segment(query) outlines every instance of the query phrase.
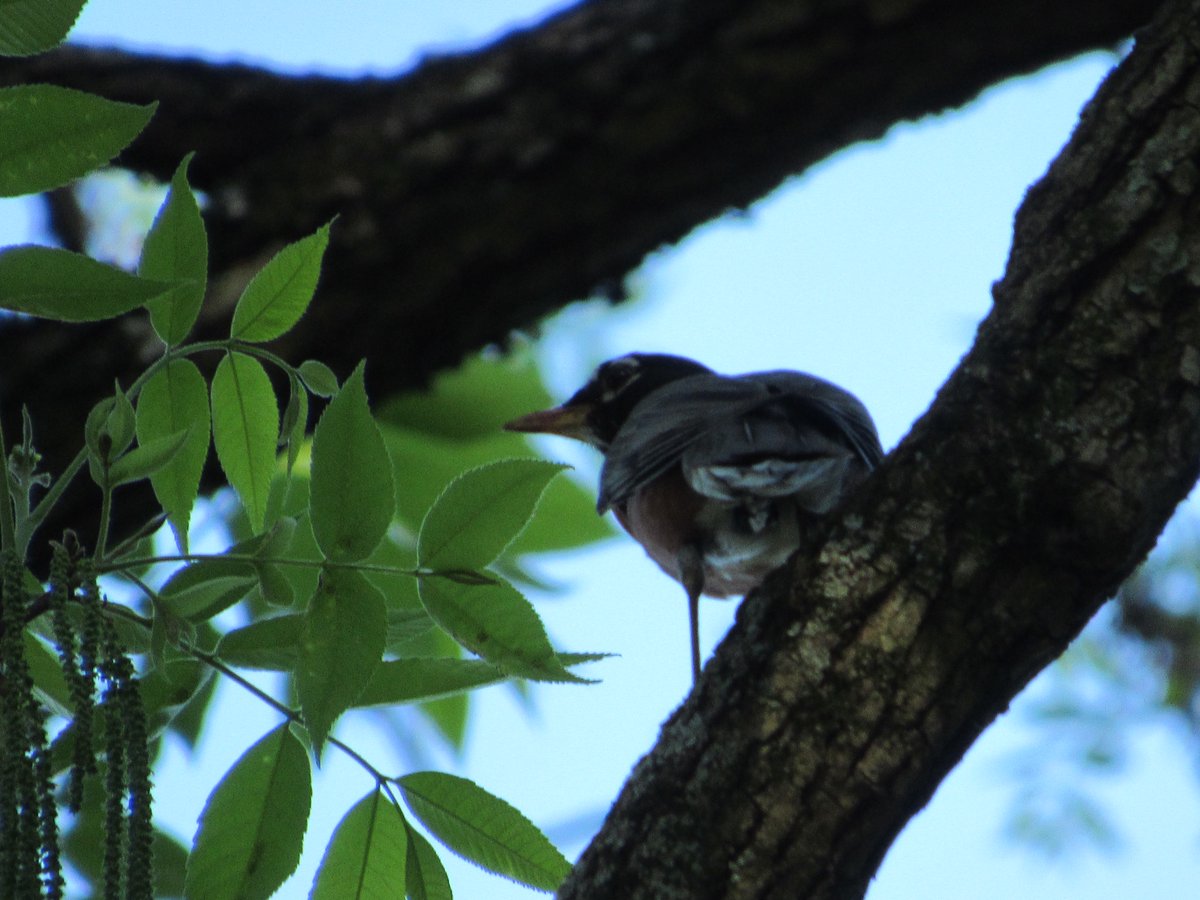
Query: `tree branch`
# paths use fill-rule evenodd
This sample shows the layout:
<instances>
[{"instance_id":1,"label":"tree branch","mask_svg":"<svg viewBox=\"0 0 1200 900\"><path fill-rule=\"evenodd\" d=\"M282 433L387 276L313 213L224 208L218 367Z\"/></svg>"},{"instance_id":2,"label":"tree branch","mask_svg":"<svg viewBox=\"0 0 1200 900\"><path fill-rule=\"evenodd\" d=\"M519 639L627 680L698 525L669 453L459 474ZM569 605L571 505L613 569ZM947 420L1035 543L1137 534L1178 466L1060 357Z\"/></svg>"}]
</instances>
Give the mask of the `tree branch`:
<instances>
[{"instance_id":1,"label":"tree branch","mask_svg":"<svg viewBox=\"0 0 1200 900\"><path fill-rule=\"evenodd\" d=\"M1174 2L1091 102L1071 143L1021 207L1007 273L994 289L995 305L972 350L926 414L819 545L802 551L790 569L749 599L694 694L669 722L656 749L642 761L560 897L843 898L862 896L890 843L979 734L1038 671L1059 654L1144 555L1197 476L1200 447L1200 1Z\"/></svg>"},{"instance_id":2,"label":"tree branch","mask_svg":"<svg viewBox=\"0 0 1200 900\"><path fill-rule=\"evenodd\" d=\"M894 123L965 102L991 83L1081 51L1119 42L1160 0L1062 0L1048 8L1041 0L778 2L774 0L591 0L473 54L430 60L409 74L387 79L294 78L243 67L72 48L29 60L5 61L0 84L44 79L131 101L162 101L154 122L122 158L123 165L167 178L186 151L199 151L190 173L210 197L212 287L197 337L223 335L230 304L263 255L339 214L318 303L278 349L290 358L320 357L346 373L365 355L376 394L420 384L438 369L592 291L620 294L622 279L646 254L730 208L744 207L838 148L880 135ZM59 471L79 446L79 424L95 399L91 386L129 381L160 349L145 320L129 319L70 329L37 321L0 328L4 414L29 404L49 471ZM126 526L143 518L149 505L130 492L121 497ZM66 517L88 539L79 499Z\"/></svg>"}]
</instances>

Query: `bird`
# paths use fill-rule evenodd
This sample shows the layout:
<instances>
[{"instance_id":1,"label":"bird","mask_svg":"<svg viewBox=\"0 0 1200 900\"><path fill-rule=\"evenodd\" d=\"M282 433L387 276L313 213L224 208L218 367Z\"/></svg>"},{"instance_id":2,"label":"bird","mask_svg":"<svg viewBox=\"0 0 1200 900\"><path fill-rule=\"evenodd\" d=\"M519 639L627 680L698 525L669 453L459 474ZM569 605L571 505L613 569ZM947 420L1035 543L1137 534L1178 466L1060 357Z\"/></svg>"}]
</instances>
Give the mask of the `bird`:
<instances>
[{"instance_id":1,"label":"bird","mask_svg":"<svg viewBox=\"0 0 1200 900\"><path fill-rule=\"evenodd\" d=\"M559 406L523 415L503 425L509 431L565 436L589 444L603 454L597 508L601 515L611 509L621 526L687 594L693 683L700 677L699 598L744 595L756 587L798 548L805 528L837 508L879 463L884 455L874 422L864 405L848 391L813 375L787 370L724 376L691 359L670 354L635 352L602 362L586 384Z\"/></svg>"}]
</instances>

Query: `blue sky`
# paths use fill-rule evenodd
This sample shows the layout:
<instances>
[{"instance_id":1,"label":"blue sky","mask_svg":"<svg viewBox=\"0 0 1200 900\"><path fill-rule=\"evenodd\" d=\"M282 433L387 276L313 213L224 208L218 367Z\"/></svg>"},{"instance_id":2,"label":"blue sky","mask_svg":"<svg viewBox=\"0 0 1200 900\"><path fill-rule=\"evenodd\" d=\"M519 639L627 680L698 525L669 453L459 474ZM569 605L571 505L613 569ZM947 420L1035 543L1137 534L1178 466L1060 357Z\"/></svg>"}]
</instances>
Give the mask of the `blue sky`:
<instances>
[{"instance_id":1,"label":"blue sky","mask_svg":"<svg viewBox=\"0 0 1200 900\"><path fill-rule=\"evenodd\" d=\"M704 225L678 246L655 253L633 279L640 299L614 312L592 302L572 308L549 326L543 352L551 384L565 396L600 359L636 348L688 354L723 372L799 367L854 390L874 413L887 448L903 436L968 347L1007 256L1012 217L1028 184L1040 176L1070 132L1079 109L1115 58L1096 54L988 91L966 110L899 126L881 140L852 148L788 183L748 211ZM532 713L503 688L482 692L463 760L438 758L516 805L576 854L637 759L653 745L659 726L690 687L683 592L622 538L584 554L541 562L540 571L570 589L538 603L552 636L565 648L607 650L621 655L595 667L596 687L535 687ZM1014 784L1005 774L1010 753L1035 741L1021 701L990 730L891 849L869 900L1012 898L1068 900L1180 896L1199 876L1200 801L1192 764L1166 724L1144 724L1134 738L1133 764L1119 780L1096 786L1126 837L1123 851L1048 867L1001 839L1001 829ZM547 5L533 0L337 4L174 0L169 3L92 0L75 31L76 39L268 64L290 71L387 73L407 68L423 54L479 44L511 23L532 21ZM160 820L187 838L208 792L243 749L276 724L276 717L234 686L221 686L221 737L210 734L196 759L171 746L156 791ZM313 818L300 871L278 897L304 897L332 826L370 783L357 768L330 753L316 785ZM450 872L458 897L469 898L531 897L532 893L456 863ZM338 733L386 769L399 739L349 717ZM703 639L713 646L732 620L733 603L702 604ZM551 440L540 446L592 476L596 461L578 447ZM6 241L24 220L9 204L0 210Z\"/></svg>"}]
</instances>

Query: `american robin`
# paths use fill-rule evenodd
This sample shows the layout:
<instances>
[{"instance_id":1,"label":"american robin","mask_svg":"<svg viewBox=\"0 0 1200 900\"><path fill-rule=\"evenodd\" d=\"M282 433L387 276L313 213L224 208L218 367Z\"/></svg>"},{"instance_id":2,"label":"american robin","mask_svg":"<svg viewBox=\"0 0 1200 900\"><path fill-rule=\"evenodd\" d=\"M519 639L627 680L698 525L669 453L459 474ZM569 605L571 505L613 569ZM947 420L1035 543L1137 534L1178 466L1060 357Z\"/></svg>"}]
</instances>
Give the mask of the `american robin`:
<instances>
[{"instance_id":1,"label":"american robin","mask_svg":"<svg viewBox=\"0 0 1200 900\"><path fill-rule=\"evenodd\" d=\"M612 509L622 526L666 573L681 583L688 595L693 675L699 678L698 597L744 595L782 564L798 546L805 524L835 508L883 457L875 426L862 403L845 390L811 375L785 370L725 377L692 360L672 355L633 353L602 363L588 382L561 406L525 415L504 425L508 430L562 435L586 442L604 453L597 511Z\"/></svg>"}]
</instances>

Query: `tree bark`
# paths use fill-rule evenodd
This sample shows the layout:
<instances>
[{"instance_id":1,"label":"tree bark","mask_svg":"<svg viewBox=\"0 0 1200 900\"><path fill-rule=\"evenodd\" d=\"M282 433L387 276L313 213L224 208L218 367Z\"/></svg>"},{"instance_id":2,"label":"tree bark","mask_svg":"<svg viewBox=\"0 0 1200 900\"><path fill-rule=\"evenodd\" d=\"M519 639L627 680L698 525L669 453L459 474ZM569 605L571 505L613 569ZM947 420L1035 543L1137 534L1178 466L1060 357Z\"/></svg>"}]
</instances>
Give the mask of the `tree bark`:
<instances>
[{"instance_id":1,"label":"tree bark","mask_svg":"<svg viewBox=\"0 0 1200 900\"><path fill-rule=\"evenodd\" d=\"M1200 220L1197 216L1199 2L858 0L831 2L593 0L475 54L430 62L409 75L385 80L292 79L241 68L73 50L28 62L6 62L0 80L71 83L121 99L163 100L157 121L121 162L163 176L192 148L196 183L209 192L215 278L200 335L218 332L252 261L340 213L319 303L280 349L292 359L318 355L343 370L367 355L375 393L419 383L436 368L602 285L616 286L644 255L726 209L744 206L838 148L882 134L891 124L966 101L992 82L1086 49L1117 43L1161 5L1172 10L1139 44L1089 109L1069 148L1022 208L1008 270L975 347L920 424L821 539L742 606L737 627L620 797L604 828L563 889L562 897L853 897L862 894L890 842L980 732L1039 668L1054 658L1146 551L1195 478L1200 451ZM52 470L74 451L93 387L130 373L158 350L144 325L125 323L73 329L22 321L0 329L5 404L29 403Z\"/></svg>"},{"instance_id":2,"label":"tree bark","mask_svg":"<svg viewBox=\"0 0 1200 900\"><path fill-rule=\"evenodd\" d=\"M893 839L980 733L1032 677L1061 651L1142 558L1197 477L1200 447L1200 1L1173 3L1090 103L1068 147L1022 205L1006 275L994 288L995 305L970 352L928 412L819 543L802 550L789 569L748 599L693 695L668 723L655 750L640 763L599 834L559 895L564 898L849 898L862 896Z\"/></svg>"},{"instance_id":3,"label":"tree bark","mask_svg":"<svg viewBox=\"0 0 1200 900\"><path fill-rule=\"evenodd\" d=\"M375 395L421 384L435 371L591 292L620 296L623 278L648 253L728 209L744 207L839 148L883 134L892 124L966 102L991 83L1085 50L1116 44L1147 18L1161 0L1060 0L986 0L969 4L924 0L751 0L591 0L473 54L429 60L411 73L388 79L295 78L249 68L73 48L35 59L4 62L0 84L39 80L80 87L118 99L161 103L154 122L119 162L166 179L186 151L199 151L190 173L208 194L213 280L197 338L226 334L230 306L253 269L274 249L339 215L317 303L276 349L291 359L322 358L344 375L364 356ZM145 320L126 319L70 329L37 321L0 329L3 412L14 434L20 405L31 407L48 470L60 472L80 445L80 426L100 384L127 383L161 350ZM93 494L86 492L47 528L54 534L68 521L82 532ZM146 518L151 498L127 492L117 510L131 523Z\"/></svg>"}]
</instances>

